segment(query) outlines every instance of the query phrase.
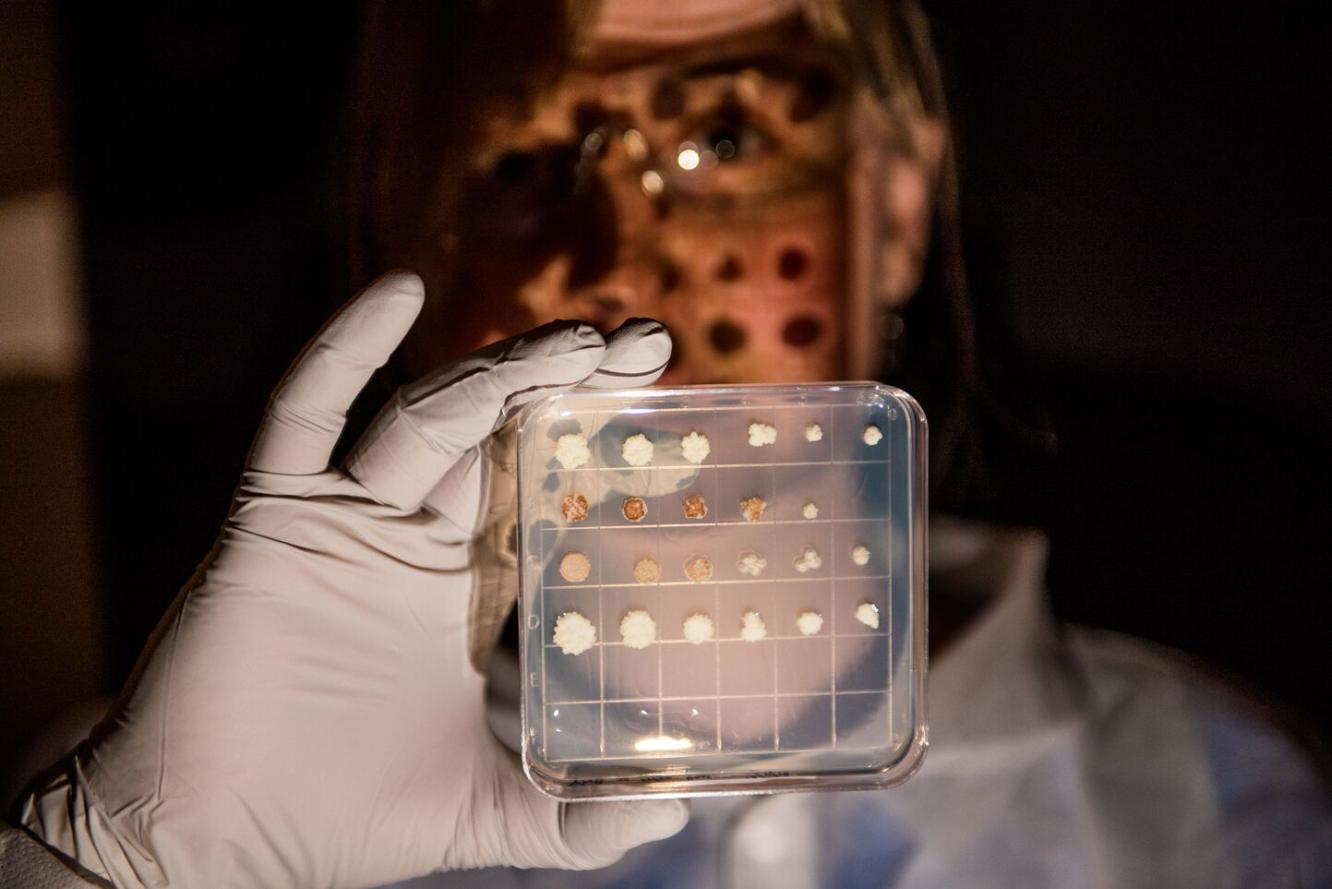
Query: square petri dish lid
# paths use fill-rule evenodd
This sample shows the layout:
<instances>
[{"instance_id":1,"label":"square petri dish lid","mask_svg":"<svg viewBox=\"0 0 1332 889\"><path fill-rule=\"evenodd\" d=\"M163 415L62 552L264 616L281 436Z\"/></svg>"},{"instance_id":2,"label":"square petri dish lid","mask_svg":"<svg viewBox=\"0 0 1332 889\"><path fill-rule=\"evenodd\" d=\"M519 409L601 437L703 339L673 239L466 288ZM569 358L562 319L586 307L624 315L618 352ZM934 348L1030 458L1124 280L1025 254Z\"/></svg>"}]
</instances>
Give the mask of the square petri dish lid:
<instances>
[{"instance_id":1,"label":"square petri dish lid","mask_svg":"<svg viewBox=\"0 0 1332 889\"><path fill-rule=\"evenodd\" d=\"M565 800L765 793L795 790L881 788L902 782L918 769L925 752L926 420L916 401L903 391L874 382L715 386L559 393L528 405L517 418L523 759L526 775L543 793Z\"/></svg>"}]
</instances>

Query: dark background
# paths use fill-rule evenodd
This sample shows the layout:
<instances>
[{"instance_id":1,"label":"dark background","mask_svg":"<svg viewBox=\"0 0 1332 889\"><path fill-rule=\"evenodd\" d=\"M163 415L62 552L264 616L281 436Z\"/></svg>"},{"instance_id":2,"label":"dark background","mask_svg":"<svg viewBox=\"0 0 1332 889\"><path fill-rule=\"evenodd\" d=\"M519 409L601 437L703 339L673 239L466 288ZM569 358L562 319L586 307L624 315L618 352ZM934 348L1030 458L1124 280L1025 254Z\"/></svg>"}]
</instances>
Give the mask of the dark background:
<instances>
[{"instance_id":1,"label":"dark background","mask_svg":"<svg viewBox=\"0 0 1332 889\"><path fill-rule=\"evenodd\" d=\"M946 61L961 148L965 236L987 370L999 394L1058 433L1054 457L1004 447L995 453L1001 496L982 510L992 517L1045 525L1054 543L1049 583L1060 616L1168 642L1236 675L1273 703L1291 705L1327 732L1332 726L1327 670L1329 455L1332 451L1332 342L1323 239L1326 149L1312 137L1327 102L1322 27L1313 6L1271 4L1239 14L1171 4L929 4ZM67 4L58 15L73 187L82 205L84 278L90 334L88 382L98 555L111 643L107 687L119 685L153 623L211 545L268 390L305 339L343 297L330 253L329 163L354 45L356 6L332 2L310 17L221 7Z\"/></svg>"}]
</instances>

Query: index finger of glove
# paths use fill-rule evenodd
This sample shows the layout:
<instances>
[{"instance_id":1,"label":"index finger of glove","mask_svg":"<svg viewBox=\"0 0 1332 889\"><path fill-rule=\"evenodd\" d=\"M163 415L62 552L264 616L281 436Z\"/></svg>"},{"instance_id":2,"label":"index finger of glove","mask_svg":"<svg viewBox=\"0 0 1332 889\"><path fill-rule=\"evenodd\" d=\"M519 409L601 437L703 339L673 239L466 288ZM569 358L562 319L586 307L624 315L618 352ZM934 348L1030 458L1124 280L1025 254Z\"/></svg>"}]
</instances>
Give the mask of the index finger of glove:
<instances>
[{"instance_id":1,"label":"index finger of glove","mask_svg":"<svg viewBox=\"0 0 1332 889\"><path fill-rule=\"evenodd\" d=\"M631 317L619 327L606 335L606 352L598 369L584 381L583 385L590 388L615 389L649 386L656 382L666 368L672 352L672 339L665 325L653 319Z\"/></svg>"},{"instance_id":2,"label":"index finger of glove","mask_svg":"<svg viewBox=\"0 0 1332 889\"><path fill-rule=\"evenodd\" d=\"M378 279L346 304L303 349L273 393L251 450L249 466L258 471L303 476L327 470L332 450L344 428L348 409L375 371L386 362L415 321L424 300L424 288L420 278L409 272L393 272Z\"/></svg>"},{"instance_id":3,"label":"index finger of glove","mask_svg":"<svg viewBox=\"0 0 1332 889\"><path fill-rule=\"evenodd\" d=\"M512 478L516 439L510 437L483 443L481 447L490 460L458 460L426 498L425 503L465 531L512 515L514 494ZM605 349L598 367L579 385L590 388L632 388L654 384L665 368L672 350L672 340L665 326L656 320L635 318L627 321L617 329L605 335ZM478 514L476 509L483 472L488 462L510 467L501 476L507 475L511 483L501 485L499 493L492 487L486 493L485 509ZM527 400L546 393L539 391L522 396Z\"/></svg>"},{"instance_id":4,"label":"index finger of glove","mask_svg":"<svg viewBox=\"0 0 1332 889\"><path fill-rule=\"evenodd\" d=\"M463 453L489 436L507 407L536 396L578 385L597 369L606 350L603 338L588 324L559 320L483 349L402 389L382 411L349 455L346 468L377 500L405 510L417 508Z\"/></svg>"}]
</instances>

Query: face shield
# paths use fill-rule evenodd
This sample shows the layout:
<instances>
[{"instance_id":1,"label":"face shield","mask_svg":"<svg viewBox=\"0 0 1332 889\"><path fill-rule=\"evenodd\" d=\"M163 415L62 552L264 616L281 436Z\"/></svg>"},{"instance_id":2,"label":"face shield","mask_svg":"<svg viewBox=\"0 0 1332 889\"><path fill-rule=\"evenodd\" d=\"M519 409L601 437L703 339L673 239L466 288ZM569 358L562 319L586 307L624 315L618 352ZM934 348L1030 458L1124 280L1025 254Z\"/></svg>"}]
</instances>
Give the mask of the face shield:
<instances>
[{"instance_id":1,"label":"face shield","mask_svg":"<svg viewBox=\"0 0 1332 889\"><path fill-rule=\"evenodd\" d=\"M459 322L477 345L555 318L578 318L609 331L628 317L649 316L668 324L676 351L663 383L782 382L874 377L881 365L886 310L874 284L885 276L875 266L888 231L884 160L894 142L888 116L866 85L870 79L792 20L790 27L673 51L641 65L583 58L543 91L530 115L490 119L469 170L458 228L445 239L456 257L452 282Z\"/></svg>"}]
</instances>

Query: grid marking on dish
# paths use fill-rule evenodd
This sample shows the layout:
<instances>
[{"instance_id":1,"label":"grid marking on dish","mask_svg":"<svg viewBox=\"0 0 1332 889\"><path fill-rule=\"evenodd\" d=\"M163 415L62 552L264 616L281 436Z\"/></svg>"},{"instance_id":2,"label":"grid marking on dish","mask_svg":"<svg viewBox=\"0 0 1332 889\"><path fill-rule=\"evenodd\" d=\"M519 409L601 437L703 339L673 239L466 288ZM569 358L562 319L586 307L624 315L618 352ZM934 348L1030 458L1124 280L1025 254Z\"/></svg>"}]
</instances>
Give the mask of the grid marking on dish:
<instances>
[{"instance_id":1,"label":"grid marking on dish","mask_svg":"<svg viewBox=\"0 0 1332 889\"><path fill-rule=\"evenodd\" d=\"M715 665L714 670L715 692L715 698L713 702L713 713L715 724L716 752L720 754L723 749L722 740L721 701L721 644L717 635L720 631L721 625L721 588L714 574L713 580L714 600L714 649ZM716 433L718 418L718 411L714 409L712 413L712 429Z\"/></svg>"},{"instance_id":2,"label":"grid marking on dish","mask_svg":"<svg viewBox=\"0 0 1332 889\"><path fill-rule=\"evenodd\" d=\"M798 692L779 692L775 694L716 694L717 700L743 700L773 697L778 699L799 698L821 698L829 696L827 692ZM554 701L551 706L556 708L565 706L586 705L601 703L615 704L632 703L652 703L658 698L625 697L623 698L601 698L582 700ZM842 696L860 696L881 695L884 691L877 689L839 691ZM698 695L667 695L659 699L668 702L679 702L700 700Z\"/></svg>"},{"instance_id":3,"label":"grid marking on dish","mask_svg":"<svg viewBox=\"0 0 1332 889\"><path fill-rule=\"evenodd\" d=\"M556 590L591 590L601 587L607 589L641 589L645 584L624 582L626 583L592 584L551 584L545 589ZM763 586L771 582L770 580L738 578L738 579L712 580L707 582L711 584L734 586L747 585ZM891 577L885 573L876 575L832 576L821 578L828 581L837 580L849 581L862 580L883 580L891 582ZM652 585L664 587L680 587L693 588L698 586L700 582L690 581L662 581ZM791 577L786 580L797 580Z\"/></svg>"},{"instance_id":4,"label":"grid marking on dish","mask_svg":"<svg viewBox=\"0 0 1332 889\"><path fill-rule=\"evenodd\" d=\"M772 647L772 675L774 695L772 705L773 750L781 750L780 734L779 701L777 695L779 684L779 678L776 639ZM777 483L776 469L774 465L769 470L770 482L769 491L775 499ZM774 531L768 535L772 545L768 548L768 552L776 552L777 539ZM774 611L769 617L775 617L775 606Z\"/></svg>"},{"instance_id":5,"label":"grid marking on dish","mask_svg":"<svg viewBox=\"0 0 1332 889\"><path fill-rule=\"evenodd\" d=\"M598 645L598 677L600 702L598 706L599 722L598 752L603 758L606 752L605 683L605 642L604 635L606 611L605 606L605 587L599 585L597 592L597 632L602 644ZM601 537L597 536L597 577L601 581L603 567ZM597 507L598 527L603 523L602 509L605 501L599 501Z\"/></svg>"},{"instance_id":6,"label":"grid marking on dish","mask_svg":"<svg viewBox=\"0 0 1332 889\"><path fill-rule=\"evenodd\" d=\"M701 468L730 469L743 469L747 468L758 469L784 467L839 465L872 465L885 464L887 460L842 460L838 461L821 460L817 461L770 461L750 463L714 463L706 462L697 465ZM650 468L670 469L674 470L691 468L692 465L676 464L660 464L648 467L606 466L582 466L561 471L577 474L582 473L641 471Z\"/></svg>"},{"instance_id":7,"label":"grid marking on dish","mask_svg":"<svg viewBox=\"0 0 1332 889\"><path fill-rule=\"evenodd\" d=\"M658 759L668 761L683 759L725 756L732 755L750 755L756 753L779 753L783 755L822 752L830 748L817 746L795 748L789 747L779 750L733 750L728 752L706 751L675 751L656 753L637 753L631 758L635 761ZM615 759L628 759L629 757L618 758L614 757L570 757L566 758L551 758L549 762L559 764L573 764ZM836 749L842 752L881 752L884 748L880 745L868 746L843 746Z\"/></svg>"},{"instance_id":8,"label":"grid marking on dish","mask_svg":"<svg viewBox=\"0 0 1332 889\"><path fill-rule=\"evenodd\" d=\"M664 694L663 677L663 649L661 644L655 645L657 658L657 705L658 737L664 737L664 708L662 699ZM661 599L660 588L658 584L656 591L656 601L660 607ZM660 565L660 550L659 545L654 551L654 555ZM602 695L604 699L604 672L601 680L603 684ZM656 643L660 642L660 632L658 628Z\"/></svg>"},{"instance_id":9,"label":"grid marking on dish","mask_svg":"<svg viewBox=\"0 0 1332 889\"><path fill-rule=\"evenodd\" d=\"M893 613L895 609L891 607L893 586L893 547L891 543L891 513L888 524L890 530L889 539L886 546L888 562L888 598L886 599L887 609L887 674L892 676L893 654ZM888 730L887 738L890 745L894 745L893 732L893 718L894 700L890 691L887 708ZM890 467L885 463L888 490L887 503L892 505L892 473ZM885 413L890 420L895 419L895 410L889 407ZM912 542L909 537L907 543L909 547ZM891 457L891 448L887 452Z\"/></svg>"},{"instance_id":10,"label":"grid marking on dish","mask_svg":"<svg viewBox=\"0 0 1332 889\"><path fill-rule=\"evenodd\" d=\"M837 606L837 585L836 570L831 579L829 600L831 604L829 633L833 640L829 645L830 705L830 747L834 750L838 749L837 738L836 707L837 698L836 667ZM836 454L836 425L835 421L830 424L829 435L830 441L829 452ZM837 541L836 525L834 524L831 529L834 550L836 554Z\"/></svg>"},{"instance_id":11,"label":"grid marking on dish","mask_svg":"<svg viewBox=\"0 0 1332 889\"><path fill-rule=\"evenodd\" d=\"M866 747L838 745L837 702L839 696L882 697L886 706L889 732L887 744L891 744L893 723L892 662L893 650L891 604L894 518L891 510L881 517L849 516L839 515L816 519L763 519L774 545L769 551L774 553L778 526L826 526L832 541L831 576L807 579L827 581L828 600L831 607L829 630L810 637L799 635L766 636L765 641L772 643L772 693L757 696L772 701L772 737L770 747L751 747L739 742L734 745L723 745L724 722L721 702L727 700L756 699L754 694L722 694L722 636L714 637L714 677L712 703L716 726L716 750L649 752L616 755L607 753L606 710L608 704L654 703L657 707L657 726L659 738L665 735L664 717L667 702L706 701L701 695L665 695L663 648L657 650L657 697L608 698L606 694L605 649L622 644L603 637L597 640L599 665L598 700L570 700L547 704L545 666L546 651L559 646L544 642L542 683L543 731L548 707L597 703L600 720L597 756L546 757L550 762L573 763L612 759L650 759L764 753L792 753L834 749L843 751L882 750L885 744ZM889 455L879 459L836 460L836 412L854 408L871 409L876 406L856 400L834 404L764 405L713 406L711 414L715 431L723 411L744 411L757 417L766 411L824 409L831 415L828 425L828 457L822 460L768 461L757 463L715 463L704 461L697 469L760 469L768 471L771 492L777 492L778 468L856 466L881 468L888 480L887 504L892 503L891 448L883 448ZM817 692L781 692L777 643L825 637L829 640L829 689ZM838 633L837 581L885 581L887 631ZM870 689L837 690L837 639L885 639L887 687ZM829 743L808 747L781 747L779 701L792 698L829 699ZM853 523L876 525L874 540L887 549L888 574L839 575L835 568L848 541L838 541L837 526ZM653 524L657 556L665 562L660 543L662 533L671 529L716 530L752 526L748 521L721 521L718 497L721 473L713 471L708 520ZM640 583L606 583L602 535L597 535L597 584L549 584L542 582L543 615L545 589L558 590L598 589L598 627L605 628L605 592L612 589L643 588ZM713 587L714 623L721 630L721 592L724 585L769 585L773 581L760 579L724 579L713 576L709 582ZM565 471L576 474L602 472L631 473L640 471L632 467L594 465ZM597 525L585 525L577 530L596 531L624 527L605 524L604 507L609 500L603 496L597 503ZM658 580L655 584L659 604L663 588L699 586L698 582ZM601 419L596 411L569 411L561 419ZM548 566L544 538L549 531L568 531L567 526L557 526L542 533L542 566ZM704 412L692 407L650 411L654 413L689 412L702 416ZM655 645L683 644L688 640L664 639L658 636ZM664 462L659 468L687 469L692 467ZM595 424L596 434L600 434L614 419L605 424ZM632 416L633 411L618 411L613 417ZM890 406L885 413L889 421L897 414ZM788 582L802 582L801 578L787 578Z\"/></svg>"},{"instance_id":12,"label":"grid marking on dish","mask_svg":"<svg viewBox=\"0 0 1332 889\"><path fill-rule=\"evenodd\" d=\"M784 641L805 641L812 638L845 639L889 638L889 632L878 631L865 633L825 634L821 632L812 637L797 635L765 636L765 641L779 642ZM651 645L670 646L681 646L694 644L685 639L667 639L657 638ZM626 647L624 642L597 642L596 644L605 648ZM548 650L561 648L556 643L546 642L542 646ZM739 637L724 637L715 641L734 642L740 641ZM579 703L575 701L558 700L551 703L557 704ZM637 700L647 700L647 698L638 698ZM753 695L741 695L747 697Z\"/></svg>"},{"instance_id":13,"label":"grid marking on dish","mask_svg":"<svg viewBox=\"0 0 1332 889\"><path fill-rule=\"evenodd\" d=\"M546 675L546 661L548 654L543 644L541 651L541 689L542 709L541 716L542 724L541 747L543 755L549 756L548 707L546 701L547 682ZM548 630L545 624L545 618L548 613L545 604L546 587L543 582L540 586L539 603L542 620L538 623L543 640ZM540 541L539 547L540 555L540 563L543 567L546 563L545 550L545 533L539 533ZM604 694L604 688L599 688L599 694ZM549 631L553 633L553 624ZM522 566L525 571L527 566Z\"/></svg>"}]
</instances>

